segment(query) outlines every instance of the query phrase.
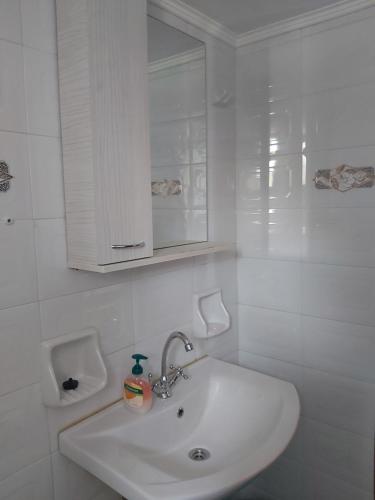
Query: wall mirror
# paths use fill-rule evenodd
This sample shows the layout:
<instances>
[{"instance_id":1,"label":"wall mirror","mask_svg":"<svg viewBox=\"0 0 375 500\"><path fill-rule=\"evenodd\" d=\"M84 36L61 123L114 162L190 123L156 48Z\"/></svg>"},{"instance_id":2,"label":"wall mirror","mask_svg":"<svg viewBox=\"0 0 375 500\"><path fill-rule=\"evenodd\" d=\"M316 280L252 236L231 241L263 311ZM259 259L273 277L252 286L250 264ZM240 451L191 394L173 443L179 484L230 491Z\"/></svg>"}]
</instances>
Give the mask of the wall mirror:
<instances>
[{"instance_id":1,"label":"wall mirror","mask_svg":"<svg viewBox=\"0 0 375 500\"><path fill-rule=\"evenodd\" d=\"M207 161L206 132L207 123L206 102L206 56L204 43L150 16L148 16L148 58L150 110L151 162L153 216L154 249L163 248L199 242L207 241Z\"/></svg>"}]
</instances>

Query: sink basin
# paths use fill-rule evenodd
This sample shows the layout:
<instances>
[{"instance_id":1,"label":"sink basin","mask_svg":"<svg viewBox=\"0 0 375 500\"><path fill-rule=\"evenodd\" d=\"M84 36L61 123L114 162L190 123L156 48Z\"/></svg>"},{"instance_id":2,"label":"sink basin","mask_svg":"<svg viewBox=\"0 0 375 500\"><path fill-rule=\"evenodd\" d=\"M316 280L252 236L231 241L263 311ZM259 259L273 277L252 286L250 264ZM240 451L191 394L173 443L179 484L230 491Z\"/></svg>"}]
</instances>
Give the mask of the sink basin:
<instances>
[{"instance_id":1,"label":"sink basin","mask_svg":"<svg viewBox=\"0 0 375 500\"><path fill-rule=\"evenodd\" d=\"M194 500L221 499L237 489L272 463L284 450L294 434L299 418L299 401L297 393L292 384L228 363L207 357L196 362L187 369L191 379L179 381L173 389L173 396L167 400L155 399L153 408L145 415L134 414L121 402L76 425L60 434L60 449L63 454L100 479L129 500Z\"/></svg>"}]
</instances>

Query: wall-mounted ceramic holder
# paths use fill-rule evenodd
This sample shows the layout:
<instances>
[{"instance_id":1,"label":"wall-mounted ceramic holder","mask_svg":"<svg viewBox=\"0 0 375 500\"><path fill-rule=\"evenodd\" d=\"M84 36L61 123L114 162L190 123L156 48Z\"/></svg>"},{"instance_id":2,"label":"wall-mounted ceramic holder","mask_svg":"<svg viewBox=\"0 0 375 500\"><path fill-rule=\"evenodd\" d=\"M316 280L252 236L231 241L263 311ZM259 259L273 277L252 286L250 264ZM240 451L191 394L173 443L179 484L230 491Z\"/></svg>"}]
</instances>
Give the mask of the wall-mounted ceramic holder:
<instances>
[{"instance_id":1,"label":"wall-mounted ceramic holder","mask_svg":"<svg viewBox=\"0 0 375 500\"><path fill-rule=\"evenodd\" d=\"M64 407L86 399L103 389L107 383L107 371L100 350L98 332L93 328L83 330L46 341L42 343L42 392L45 405L51 407ZM64 390L63 383L71 378L79 382L77 388L72 390Z\"/></svg>"},{"instance_id":2,"label":"wall-mounted ceramic holder","mask_svg":"<svg viewBox=\"0 0 375 500\"><path fill-rule=\"evenodd\" d=\"M230 316L223 302L221 288L200 293L194 294L193 301L193 313L194 311L193 328L194 336L200 338L206 338L216 336L222 334L230 328Z\"/></svg>"}]
</instances>

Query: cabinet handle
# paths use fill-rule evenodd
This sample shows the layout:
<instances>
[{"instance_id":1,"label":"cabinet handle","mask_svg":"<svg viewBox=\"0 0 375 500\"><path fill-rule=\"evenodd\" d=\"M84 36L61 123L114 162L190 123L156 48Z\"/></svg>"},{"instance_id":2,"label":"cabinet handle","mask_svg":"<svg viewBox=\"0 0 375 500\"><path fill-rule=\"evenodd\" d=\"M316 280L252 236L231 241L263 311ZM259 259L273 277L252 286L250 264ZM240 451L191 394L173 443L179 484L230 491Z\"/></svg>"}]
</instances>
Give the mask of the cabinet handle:
<instances>
[{"instance_id":1,"label":"cabinet handle","mask_svg":"<svg viewBox=\"0 0 375 500\"><path fill-rule=\"evenodd\" d=\"M137 248L142 248L146 245L144 241L140 241L142 242L131 243L133 244L116 245L112 245L112 249L118 249Z\"/></svg>"}]
</instances>

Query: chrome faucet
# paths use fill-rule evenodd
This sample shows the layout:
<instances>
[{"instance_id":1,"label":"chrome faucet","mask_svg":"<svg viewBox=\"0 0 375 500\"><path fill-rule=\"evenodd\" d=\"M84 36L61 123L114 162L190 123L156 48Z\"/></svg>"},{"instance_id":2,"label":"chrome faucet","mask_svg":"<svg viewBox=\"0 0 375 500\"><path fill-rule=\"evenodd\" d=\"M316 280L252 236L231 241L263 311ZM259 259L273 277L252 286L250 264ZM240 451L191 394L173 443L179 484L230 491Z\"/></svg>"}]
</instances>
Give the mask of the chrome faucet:
<instances>
[{"instance_id":1,"label":"chrome faucet","mask_svg":"<svg viewBox=\"0 0 375 500\"><path fill-rule=\"evenodd\" d=\"M184 372L182 368L170 365L171 372L167 375L167 356L171 344L174 339L179 339L184 343L185 351L189 352L194 349L193 345L189 339L184 333L176 331L169 336L164 346L162 354L161 371L161 377L153 385L153 390L157 397L164 399L171 397L171 389L180 377L187 379L189 378Z\"/></svg>"}]
</instances>

